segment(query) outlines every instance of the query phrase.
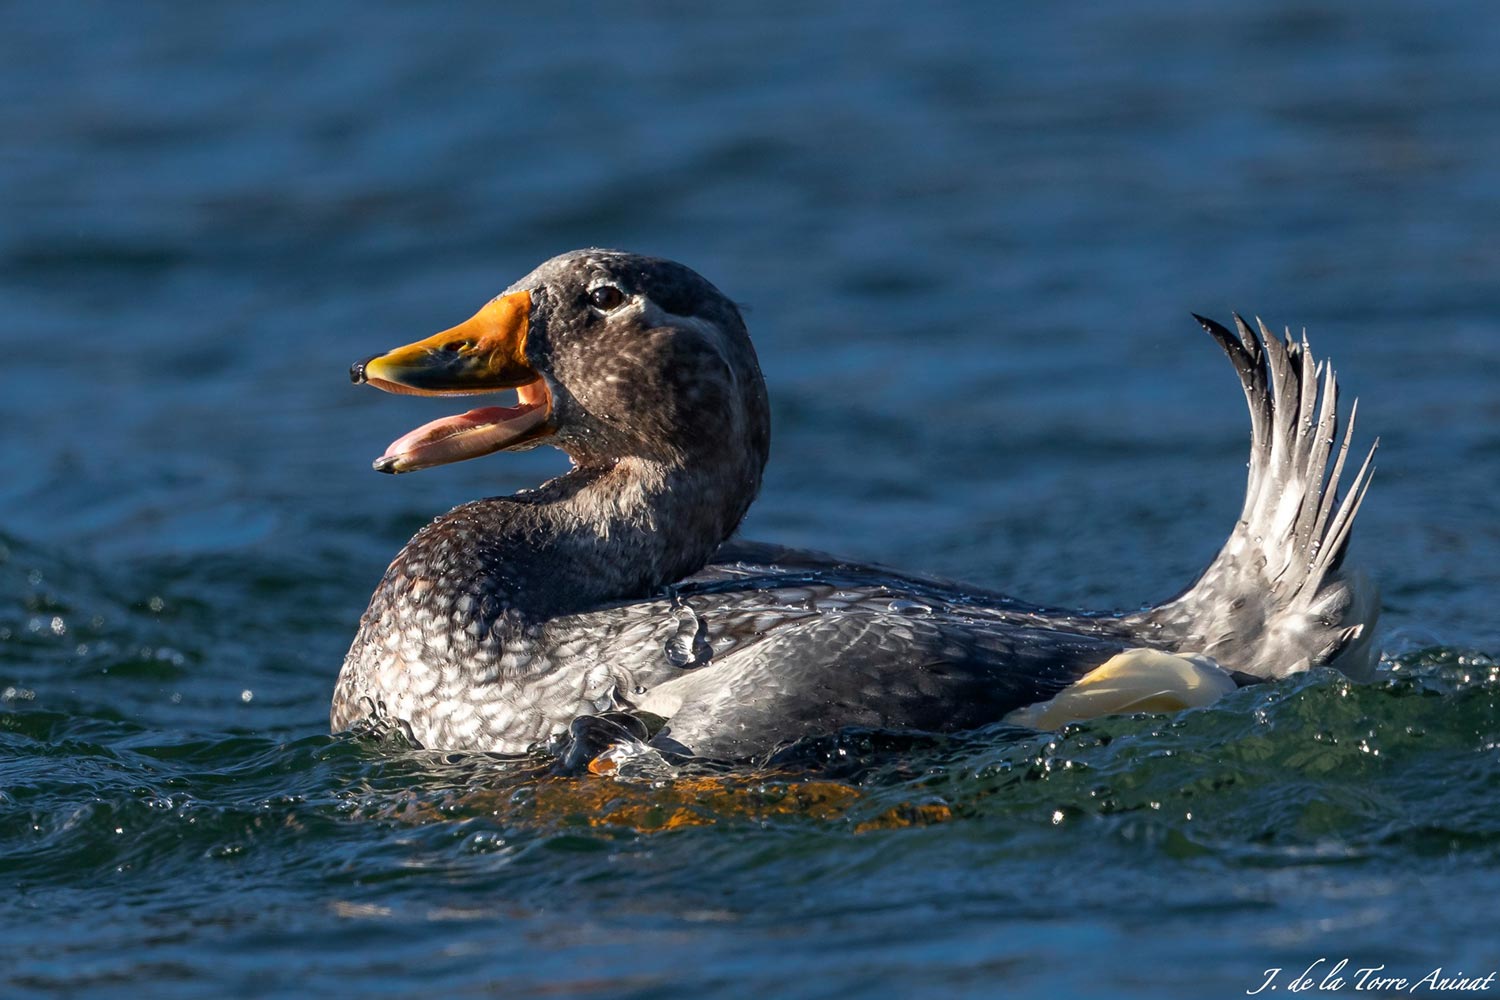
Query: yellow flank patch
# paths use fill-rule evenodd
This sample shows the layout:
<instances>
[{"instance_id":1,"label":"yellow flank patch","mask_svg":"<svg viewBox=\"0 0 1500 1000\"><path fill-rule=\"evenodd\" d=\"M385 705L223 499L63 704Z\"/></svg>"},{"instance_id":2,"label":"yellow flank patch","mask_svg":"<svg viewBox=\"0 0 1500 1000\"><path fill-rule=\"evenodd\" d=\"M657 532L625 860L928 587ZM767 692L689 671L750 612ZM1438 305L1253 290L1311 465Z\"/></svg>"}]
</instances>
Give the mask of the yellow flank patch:
<instances>
[{"instance_id":1,"label":"yellow flank patch","mask_svg":"<svg viewBox=\"0 0 1500 1000\"><path fill-rule=\"evenodd\" d=\"M1121 652L1049 700L1016 710L1005 716L1005 722L1038 729L1053 729L1067 723L1127 712L1171 712L1210 704L1237 687L1232 678L1212 659L1201 654L1176 654L1138 647Z\"/></svg>"}]
</instances>

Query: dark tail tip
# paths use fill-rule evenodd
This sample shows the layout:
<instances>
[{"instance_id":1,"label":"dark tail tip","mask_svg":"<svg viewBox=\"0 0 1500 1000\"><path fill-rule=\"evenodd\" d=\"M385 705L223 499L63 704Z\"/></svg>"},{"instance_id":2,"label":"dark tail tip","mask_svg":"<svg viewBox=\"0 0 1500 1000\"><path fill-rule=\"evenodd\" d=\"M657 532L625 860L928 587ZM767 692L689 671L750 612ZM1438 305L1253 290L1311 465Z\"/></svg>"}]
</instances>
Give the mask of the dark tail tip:
<instances>
[{"instance_id":1,"label":"dark tail tip","mask_svg":"<svg viewBox=\"0 0 1500 1000\"><path fill-rule=\"evenodd\" d=\"M1224 326L1214 320L1196 313L1190 313L1193 317L1205 331L1221 342L1228 349L1230 341L1234 341L1238 339ZM1238 317L1236 314L1236 321L1241 322Z\"/></svg>"}]
</instances>

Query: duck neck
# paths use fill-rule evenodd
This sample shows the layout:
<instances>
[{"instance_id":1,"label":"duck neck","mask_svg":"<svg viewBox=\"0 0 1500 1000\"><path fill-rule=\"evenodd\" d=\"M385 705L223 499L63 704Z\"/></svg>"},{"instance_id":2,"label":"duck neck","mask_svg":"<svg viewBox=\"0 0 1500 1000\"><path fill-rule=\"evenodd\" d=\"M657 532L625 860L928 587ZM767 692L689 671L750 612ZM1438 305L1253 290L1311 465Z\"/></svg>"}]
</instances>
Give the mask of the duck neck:
<instances>
[{"instance_id":1,"label":"duck neck","mask_svg":"<svg viewBox=\"0 0 1500 1000\"><path fill-rule=\"evenodd\" d=\"M535 573L544 574L547 610L554 614L581 610L605 601L647 596L701 568L738 525L759 487L759 469L746 469L735 475L629 456L606 466L578 468L521 497L539 517L525 541Z\"/></svg>"}]
</instances>

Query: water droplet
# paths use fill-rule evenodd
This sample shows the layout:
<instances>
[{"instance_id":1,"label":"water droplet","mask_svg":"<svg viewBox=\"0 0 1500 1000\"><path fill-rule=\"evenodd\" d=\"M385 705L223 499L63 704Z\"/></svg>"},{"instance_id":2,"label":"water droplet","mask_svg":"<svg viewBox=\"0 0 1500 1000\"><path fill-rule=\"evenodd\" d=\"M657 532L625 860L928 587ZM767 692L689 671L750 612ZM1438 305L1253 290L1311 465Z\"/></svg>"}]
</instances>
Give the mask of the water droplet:
<instances>
[{"instance_id":1,"label":"water droplet","mask_svg":"<svg viewBox=\"0 0 1500 1000\"><path fill-rule=\"evenodd\" d=\"M254 696L252 691L249 689L243 689L240 694L240 700L244 703L248 703L252 701Z\"/></svg>"},{"instance_id":2,"label":"water droplet","mask_svg":"<svg viewBox=\"0 0 1500 1000\"><path fill-rule=\"evenodd\" d=\"M930 614L933 610L931 606L916 601L904 599L898 599L890 602L888 606L890 611L900 614L917 616Z\"/></svg>"},{"instance_id":3,"label":"water droplet","mask_svg":"<svg viewBox=\"0 0 1500 1000\"><path fill-rule=\"evenodd\" d=\"M150 611L154 613L159 613L163 611L165 606L164 599L158 595L152 595L147 602Z\"/></svg>"},{"instance_id":4,"label":"water droplet","mask_svg":"<svg viewBox=\"0 0 1500 1000\"><path fill-rule=\"evenodd\" d=\"M669 663L677 668L688 669L698 667L708 662L712 656L712 648L706 640L706 623L698 617L686 603L674 598L673 615L677 623L674 631L665 644L665 654Z\"/></svg>"},{"instance_id":5,"label":"water droplet","mask_svg":"<svg viewBox=\"0 0 1500 1000\"><path fill-rule=\"evenodd\" d=\"M50 629L54 635L63 636L67 631L67 626L64 620L61 616L53 616L50 622Z\"/></svg>"}]
</instances>

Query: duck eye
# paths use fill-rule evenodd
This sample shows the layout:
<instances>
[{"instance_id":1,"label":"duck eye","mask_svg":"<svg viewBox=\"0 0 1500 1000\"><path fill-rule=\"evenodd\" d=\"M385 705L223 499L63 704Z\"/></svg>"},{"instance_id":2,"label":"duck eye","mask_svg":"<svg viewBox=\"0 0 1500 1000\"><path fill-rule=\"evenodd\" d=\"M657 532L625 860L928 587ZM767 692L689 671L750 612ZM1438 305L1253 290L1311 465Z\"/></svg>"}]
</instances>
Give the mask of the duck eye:
<instances>
[{"instance_id":1,"label":"duck eye","mask_svg":"<svg viewBox=\"0 0 1500 1000\"><path fill-rule=\"evenodd\" d=\"M588 297L591 305L601 310L612 310L618 307L624 302L625 296L619 288L611 285L602 285L589 290Z\"/></svg>"}]
</instances>

